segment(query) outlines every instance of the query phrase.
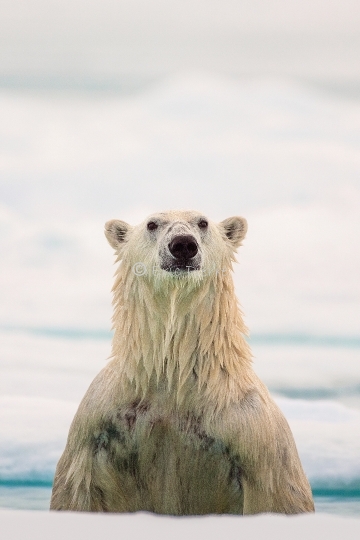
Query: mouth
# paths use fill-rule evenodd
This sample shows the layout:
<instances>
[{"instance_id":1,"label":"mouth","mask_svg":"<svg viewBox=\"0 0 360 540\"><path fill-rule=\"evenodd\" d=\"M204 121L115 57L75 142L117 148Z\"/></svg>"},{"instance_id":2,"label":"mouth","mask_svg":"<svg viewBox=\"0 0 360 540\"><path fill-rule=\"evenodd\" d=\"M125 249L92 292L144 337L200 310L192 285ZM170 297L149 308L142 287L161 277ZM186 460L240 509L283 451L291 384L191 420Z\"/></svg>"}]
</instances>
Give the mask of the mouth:
<instances>
[{"instance_id":1,"label":"mouth","mask_svg":"<svg viewBox=\"0 0 360 540\"><path fill-rule=\"evenodd\" d=\"M161 266L162 269L170 273L179 274L184 275L197 270L200 270L200 265L186 261L176 261L172 262L172 263Z\"/></svg>"}]
</instances>

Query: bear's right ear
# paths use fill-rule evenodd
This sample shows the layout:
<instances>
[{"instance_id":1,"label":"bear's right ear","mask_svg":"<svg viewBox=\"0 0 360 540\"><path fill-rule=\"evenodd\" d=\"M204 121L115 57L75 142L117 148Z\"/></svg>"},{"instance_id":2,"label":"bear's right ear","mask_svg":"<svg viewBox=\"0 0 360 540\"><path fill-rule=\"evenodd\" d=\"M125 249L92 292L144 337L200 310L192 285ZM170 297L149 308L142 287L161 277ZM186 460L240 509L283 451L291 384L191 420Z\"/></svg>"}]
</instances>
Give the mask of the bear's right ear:
<instances>
[{"instance_id":1,"label":"bear's right ear","mask_svg":"<svg viewBox=\"0 0 360 540\"><path fill-rule=\"evenodd\" d=\"M117 251L121 246L123 244L127 241L127 237L132 228L130 225L123 221L119 220L111 220L105 223L105 235L110 245Z\"/></svg>"}]
</instances>

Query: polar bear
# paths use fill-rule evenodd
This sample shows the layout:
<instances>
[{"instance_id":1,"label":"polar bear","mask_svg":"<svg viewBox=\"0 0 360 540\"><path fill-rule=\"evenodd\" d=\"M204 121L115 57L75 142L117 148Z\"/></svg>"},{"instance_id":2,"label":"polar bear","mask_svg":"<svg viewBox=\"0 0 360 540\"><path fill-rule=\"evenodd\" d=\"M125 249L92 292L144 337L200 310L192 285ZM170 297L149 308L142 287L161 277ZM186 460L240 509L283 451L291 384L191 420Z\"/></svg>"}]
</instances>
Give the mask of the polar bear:
<instances>
[{"instance_id":1,"label":"polar bear","mask_svg":"<svg viewBox=\"0 0 360 540\"><path fill-rule=\"evenodd\" d=\"M234 291L231 272L236 250L246 235L247 223L243 217L231 217L217 224L196 211L171 211L152 215L135 228L122 221L113 220L106 223L105 234L120 261L113 290L114 296L112 359L93 381L81 403L71 426L65 450L57 466L50 509L65 510L121 512L148 511L169 515L230 514L251 514L270 512L291 514L314 511L314 506L310 487L302 468L292 434L284 417L251 367L251 353L244 337L246 330Z\"/></svg>"}]
</instances>

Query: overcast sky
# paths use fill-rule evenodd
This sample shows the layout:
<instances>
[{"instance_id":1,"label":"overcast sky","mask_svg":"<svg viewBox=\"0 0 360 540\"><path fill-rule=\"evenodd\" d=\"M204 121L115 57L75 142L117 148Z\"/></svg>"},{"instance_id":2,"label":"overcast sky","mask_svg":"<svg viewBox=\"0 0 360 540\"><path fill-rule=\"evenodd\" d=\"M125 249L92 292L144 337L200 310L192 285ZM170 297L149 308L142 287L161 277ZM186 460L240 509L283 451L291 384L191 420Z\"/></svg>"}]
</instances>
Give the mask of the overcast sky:
<instances>
[{"instance_id":1,"label":"overcast sky","mask_svg":"<svg viewBox=\"0 0 360 540\"><path fill-rule=\"evenodd\" d=\"M236 75L289 75L352 80L360 78L360 0L60 0L0 0L0 77L23 76L68 76L115 77L140 74L154 75L182 70L199 70L223 72Z\"/></svg>"}]
</instances>

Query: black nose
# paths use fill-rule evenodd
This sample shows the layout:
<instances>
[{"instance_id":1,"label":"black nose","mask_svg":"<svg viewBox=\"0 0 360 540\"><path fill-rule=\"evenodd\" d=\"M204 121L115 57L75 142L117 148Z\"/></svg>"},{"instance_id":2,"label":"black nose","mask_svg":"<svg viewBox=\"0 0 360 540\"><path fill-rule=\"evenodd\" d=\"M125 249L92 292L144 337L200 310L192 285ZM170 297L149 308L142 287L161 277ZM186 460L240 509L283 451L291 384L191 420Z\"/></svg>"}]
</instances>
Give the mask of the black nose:
<instances>
[{"instance_id":1,"label":"black nose","mask_svg":"<svg viewBox=\"0 0 360 540\"><path fill-rule=\"evenodd\" d=\"M195 256L198 251L198 247L196 241L194 237L190 235L178 235L173 238L169 244L169 249L171 254L177 259L189 259Z\"/></svg>"}]
</instances>

